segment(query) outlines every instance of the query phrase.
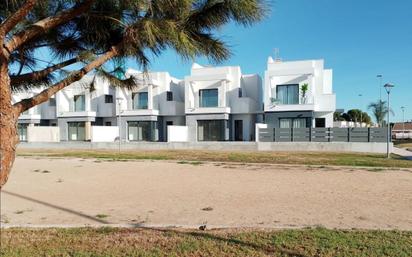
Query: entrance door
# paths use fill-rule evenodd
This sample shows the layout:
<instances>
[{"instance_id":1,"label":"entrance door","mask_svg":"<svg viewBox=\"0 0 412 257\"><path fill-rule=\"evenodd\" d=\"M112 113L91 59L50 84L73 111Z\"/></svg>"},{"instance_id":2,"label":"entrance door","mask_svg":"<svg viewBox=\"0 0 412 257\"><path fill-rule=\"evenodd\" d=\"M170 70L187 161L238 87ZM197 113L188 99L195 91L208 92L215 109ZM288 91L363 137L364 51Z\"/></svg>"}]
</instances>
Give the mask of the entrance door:
<instances>
[{"instance_id":1,"label":"entrance door","mask_svg":"<svg viewBox=\"0 0 412 257\"><path fill-rule=\"evenodd\" d=\"M165 140L167 143L168 139L168 126L173 126L173 121L166 121L166 131L165 135L166 135Z\"/></svg>"},{"instance_id":2,"label":"entrance door","mask_svg":"<svg viewBox=\"0 0 412 257\"><path fill-rule=\"evenodd\" d=\"M235 120L235 124L234 122L235 128L234 127L235 136L235 141L243 141L243 120Z\"/></svg>"}]
</instances>

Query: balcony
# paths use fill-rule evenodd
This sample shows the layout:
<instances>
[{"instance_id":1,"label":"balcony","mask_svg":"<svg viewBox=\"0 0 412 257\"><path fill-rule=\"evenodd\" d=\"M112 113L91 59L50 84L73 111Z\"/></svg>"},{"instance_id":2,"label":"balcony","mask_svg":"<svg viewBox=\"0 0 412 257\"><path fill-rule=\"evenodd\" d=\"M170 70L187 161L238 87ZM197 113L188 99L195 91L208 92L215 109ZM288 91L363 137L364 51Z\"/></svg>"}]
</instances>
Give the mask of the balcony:
<instances>
[{"instance_id":1,"label":"balcony","mask_svg":"<svg viewBox=\"0 0 412 257\"><path fill-rule=\"evenodd\" d=\"M158 116L159 114L159 110L151 109L134 109L130 110L122 110L121 115L124 116ZM116 111L116 115L119 115L118 110Z\"/></svg>"},{"instance_id":2,"label":"balcony","mask_svg":"<svg viewBox=\"0 0 412 257\"><path fill-rule=\"evenodd\" d=\"M278 99L273 98L269 99L269 103L265 107L265 111L271 111L275 112L286 111L313 111L315 110L314 97L312 96L306 96L305 98L301 97L299 99L299 103L297 104L285 104L281 103Z\"/></svg>"},{"instance_id":3,"label":"balcony","mask_svg":"<svg viewBox=\"0 0 412 257\"><path fill-rule=\"evenodd\" d=\"M186 114L201 114L218 113L229 113L231 112L231 108L229 107L200 107L196 108L187 108L186 110Z\"/></svg>"},{"instance_id":4,"label":"balcony","mask_svg":"<svg viewBox=\"0 0 412 257\"><path fill-rule=\"evenodd\" d=\"M58 117L62 118L79 117L96 117L96 112L92 111L67 111L65 112L60 112L58 113Z\"/></svg>"}]
</instances>

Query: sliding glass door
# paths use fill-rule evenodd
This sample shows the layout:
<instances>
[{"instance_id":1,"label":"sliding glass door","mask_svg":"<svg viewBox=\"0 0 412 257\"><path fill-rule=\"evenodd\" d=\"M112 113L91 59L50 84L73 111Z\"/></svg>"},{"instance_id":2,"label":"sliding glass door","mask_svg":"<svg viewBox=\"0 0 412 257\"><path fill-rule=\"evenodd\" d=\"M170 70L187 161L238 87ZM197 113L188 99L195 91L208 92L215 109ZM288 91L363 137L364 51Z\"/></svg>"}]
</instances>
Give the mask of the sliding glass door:
<instances>
[{"instance_id":1,"label":"sliding glass door","mask_svg":"<svg viewBox=\"0 0 412 257\"><path fill-rule=\"evenodd\" d=\"M227 121L225 120L198 120L198 141L224 141L225 139L225 133L227 125Z\"/></svg>"},{"instance_id":2,"label":"sliding glass door","mask_svg":"<svg viewBox=\"0 0 412 257\"><path fill-rule=\"evenodd\" d=\"M280 104L286 104L284 105L291 104L299 104L299 86L296 84L292 84L294 85L277 85L276 89L277 91L277 100L278 100Z\"/></svg>"},{"instance_id":3,"label":"sliding glass door","mask_svg":"<svg viewBox=\"0 0 412 257\"><path fill-rule=\"evenodd\" d=\"M153 121L129 121L128 124L128 140L131 141L156 141L156 137L155 137L157 122Z\"/></svg>"},{"instance_id":4,"label":"sliding glass door","mask_svg":"<svg viewBox=\"0 0 412 257\"><path fill-rule=\"evenodd\" d=\"M85 141L85 122L68 122L68 140L71 141Z\"/></svg>"}]
</instances>

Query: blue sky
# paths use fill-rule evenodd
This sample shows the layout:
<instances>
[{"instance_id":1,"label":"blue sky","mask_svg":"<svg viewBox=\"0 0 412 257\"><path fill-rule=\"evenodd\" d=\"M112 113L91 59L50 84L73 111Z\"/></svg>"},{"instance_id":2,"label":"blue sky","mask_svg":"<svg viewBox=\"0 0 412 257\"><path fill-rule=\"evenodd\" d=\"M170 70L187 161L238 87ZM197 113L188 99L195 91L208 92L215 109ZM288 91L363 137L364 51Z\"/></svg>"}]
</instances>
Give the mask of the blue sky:
<instances>
[{"instance_id":1,"label":"blue sky","mask_svg":"<svg viewBox=\"0 0 412 257\"><path fill-rule=\"evenodd\" d=\"M379 99L379 82L375 75L382 74L384 83L390 82L396 85L391 98L395 115L393 119L402 120L401 106L406 106L405 118L412 121L412 20L410 14L412 7L412 1L408 0L277 0L272 2L271 14L266 20L255 26L246 28L230 24L218 33L232 46L233 56L221 65L240 65L244 73L258 73L262 75L266 66L267 57L274 52L275 47L280 49L280 56L283 60L316 59L324 59L326 67L334 69L334 90L337 95L337 107L346 109L359 108L365 110L369 102ZM184 62L172 52L168 51L161 56L152 60L151 70L160 71L169 71L173 76L181 78L190 73L191 62ZM199 58L198 63L208 64L206 60ZM128 67L136 67L133 62L129 62Z\"/></svg>"}]
</instances>

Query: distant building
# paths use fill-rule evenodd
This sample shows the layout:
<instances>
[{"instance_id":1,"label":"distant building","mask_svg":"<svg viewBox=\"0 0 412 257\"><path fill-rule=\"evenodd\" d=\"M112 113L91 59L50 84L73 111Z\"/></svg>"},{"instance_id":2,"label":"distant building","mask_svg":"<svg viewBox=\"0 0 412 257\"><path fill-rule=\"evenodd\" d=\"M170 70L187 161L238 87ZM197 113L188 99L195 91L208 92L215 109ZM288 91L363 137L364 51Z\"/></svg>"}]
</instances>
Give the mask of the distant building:
<instances>
[{"instance_id":1,"label":"distant building","mask_svg":"<svg viewBox=\"0 0 412 257\"><path fill-rule=\"evenodd\" d=\"M412 122L397 122L399 123L394 123L392 130L392 137L398 139L412 139Z\"/></svg>"}]
</instances>

